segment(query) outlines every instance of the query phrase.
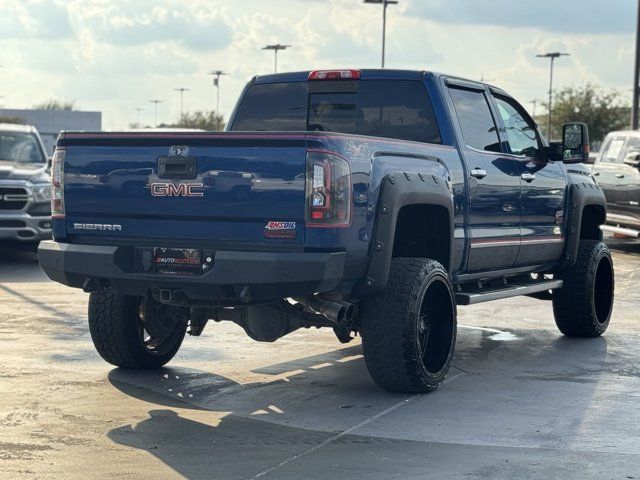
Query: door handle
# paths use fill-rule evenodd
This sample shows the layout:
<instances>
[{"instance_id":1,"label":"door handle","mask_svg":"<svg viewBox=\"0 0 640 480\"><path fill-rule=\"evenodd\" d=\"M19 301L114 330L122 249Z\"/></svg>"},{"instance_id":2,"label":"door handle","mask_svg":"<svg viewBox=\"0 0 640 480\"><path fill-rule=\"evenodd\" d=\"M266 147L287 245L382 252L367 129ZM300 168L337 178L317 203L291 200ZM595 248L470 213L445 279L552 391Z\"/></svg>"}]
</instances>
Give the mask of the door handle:
<instances>
[{"instance_id":1,"label":"door handle","mask_svg":"<svg viewBox=\"0 0 640 480\"><path fill-rule=\"evenodd\" d=\"M623 174L618 174L620 173L616 174L615 173L615 177L620 179L625 177L625 175Z\"/></svg>"},{"instance_id":2,"label":"door handle","mask_svg":"<svg viewBox=\"0 0 640 480\"><path fill-rule=\"evenodd\" d=\"M600 174L600 172L595 172L591 175L595 176L599 176Z\"/></svg>"},{"instance_id":3,"label":"door handle","mask_svg":"<svg viewBox=\"0 0 640 480\"><path fill-rule=\"evenodd\" d=\"M521 174L521 179L527 182L532 182L534 179L535 181L536 176L535 174L527 172L525 172Z\"/></svg>"},{"instance_id":4,"label":"door handle","mask_svg":"<svg viewBox=\"0 0 640 480\"><path fill-rule=\"evenodd\" d=\"M485 169L478 168L474 168L470 171L470 175L476 178L481 179L487 176L487 173Z\"/></svg>"}]
</instances>

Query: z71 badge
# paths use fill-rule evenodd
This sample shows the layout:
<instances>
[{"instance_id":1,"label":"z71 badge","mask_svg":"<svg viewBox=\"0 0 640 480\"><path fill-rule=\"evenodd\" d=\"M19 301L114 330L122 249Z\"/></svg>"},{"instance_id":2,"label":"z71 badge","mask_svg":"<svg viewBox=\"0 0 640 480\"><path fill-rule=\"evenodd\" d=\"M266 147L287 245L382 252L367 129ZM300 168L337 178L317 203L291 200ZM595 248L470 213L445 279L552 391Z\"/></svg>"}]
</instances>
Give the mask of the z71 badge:
<instances>
[{"instance_id":1,"label":"z71 badge","mask_svg":"<svg viewBox=\"0 0 640 480\"><path fill-rule=\"evenodd\" d=\"M266 238L287 239L291 239L296 238L296 222L288 221L269 221L264 228L264 235Z\"/></svg>"}]
</instances>

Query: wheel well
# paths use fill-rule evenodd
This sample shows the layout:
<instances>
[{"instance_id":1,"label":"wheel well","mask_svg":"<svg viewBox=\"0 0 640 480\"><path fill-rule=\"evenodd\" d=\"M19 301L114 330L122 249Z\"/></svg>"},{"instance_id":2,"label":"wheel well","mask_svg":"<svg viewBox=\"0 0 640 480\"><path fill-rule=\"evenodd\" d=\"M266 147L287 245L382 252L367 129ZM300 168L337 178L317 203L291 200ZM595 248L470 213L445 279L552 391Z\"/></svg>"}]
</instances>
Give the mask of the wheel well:
<instances>
[{"instance_id":1,"label":"wheel well","mask_svg":"<svg viewBox=\"0 0 640 480\"><path fill-rule=\"evenodd\" d=\"M445 268L449 270L451 242L450 233L451 229L448 211L444 207L429 205L407 205L400 209L396 222L393 250L393 257L410 257L431 258L442 264Z\"/></svg>"},{"instance_id":2,"label":"wheel well","mask_svg":"<svg viewBox=\"0 0 640 480\"><path fill-rule=\"evenodd\" d=\"M602 232L599 227L601 225L605 223L606 217L605 209L599 205L588 205L584 207L582 214L580 232L580 239L602 240Z\"/></svg>"}]
</instances>

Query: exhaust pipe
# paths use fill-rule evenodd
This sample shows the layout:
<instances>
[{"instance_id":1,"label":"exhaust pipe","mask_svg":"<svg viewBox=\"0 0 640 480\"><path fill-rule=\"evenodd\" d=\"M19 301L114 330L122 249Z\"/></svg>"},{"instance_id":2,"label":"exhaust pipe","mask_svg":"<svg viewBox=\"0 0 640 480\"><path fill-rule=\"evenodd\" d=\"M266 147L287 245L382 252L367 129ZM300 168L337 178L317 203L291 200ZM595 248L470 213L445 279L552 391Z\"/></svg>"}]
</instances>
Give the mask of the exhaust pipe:
<instances>
[{"instance_id":1,"label":"exhaust pipe","mask_svg":"<svg viewBox=\"0 0 640 480\"><path fill-rule=\"evenodd\" d=\"M312 310L324 316L329 320L336 323L342 323L348 310L347 306L343 303L324 300L314 295L307 298L295 298L294 300Z\"/></svg>"},{"instance_id":2,"label":"exhaust pipe","mask_svg":"<svg viewBox=\"0 0 640 480\"><path fill-rule=\"evenodd\" d=\"M344 301L343 301L339 303L345 306L345 310L344 321L348 323L349 323L353 320L355 313L355 309L354 305L350 302Z\"/></svg>"}]
</instances>

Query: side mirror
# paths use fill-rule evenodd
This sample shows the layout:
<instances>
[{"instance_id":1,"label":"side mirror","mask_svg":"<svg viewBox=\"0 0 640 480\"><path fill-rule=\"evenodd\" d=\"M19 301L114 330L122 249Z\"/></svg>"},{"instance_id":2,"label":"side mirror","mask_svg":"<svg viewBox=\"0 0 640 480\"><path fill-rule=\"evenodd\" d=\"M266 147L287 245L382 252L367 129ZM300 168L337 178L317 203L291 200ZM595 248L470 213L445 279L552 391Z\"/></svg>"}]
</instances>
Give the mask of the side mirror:
<instances>
[{"instance_id":1,"label":"side mirror","mask_svg":"<svg viewBox=\"0 0 640 480\"><path fill-rule=\"evenodd\" d=\"M567 164L578 163L589 163L589 152L590 154L588 128L586 124L581 122L576 122L563 125L562 146L562 161Z\"/></svg>"},{"instance_id":2,"label":"side mirror","mask_svg":"<svg viewBox=\"0 0 640 480\"><path fill-rule=\"evenodd\" d=\"M48 157L47 160L47 166L46 170L49 171L51 171L53 158L52 157Z\"/></svg>"},{"instance_id":3,"label":"side mirror","mask_svg":"<svg viewBox=\"0 0 640 480\"><path fill-rule=\"evenodd\" d=\"M629 165L633 167L638 168L640 167L640 154L634 153L633 153L626 156L623 162L627 165Z\"/></svg>"}]
</instances>

